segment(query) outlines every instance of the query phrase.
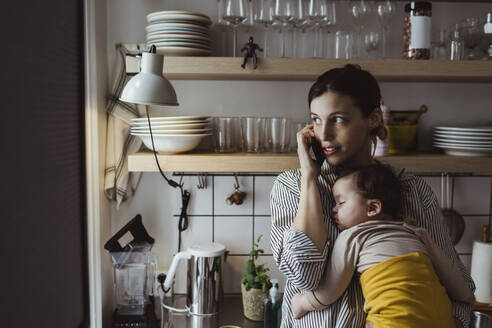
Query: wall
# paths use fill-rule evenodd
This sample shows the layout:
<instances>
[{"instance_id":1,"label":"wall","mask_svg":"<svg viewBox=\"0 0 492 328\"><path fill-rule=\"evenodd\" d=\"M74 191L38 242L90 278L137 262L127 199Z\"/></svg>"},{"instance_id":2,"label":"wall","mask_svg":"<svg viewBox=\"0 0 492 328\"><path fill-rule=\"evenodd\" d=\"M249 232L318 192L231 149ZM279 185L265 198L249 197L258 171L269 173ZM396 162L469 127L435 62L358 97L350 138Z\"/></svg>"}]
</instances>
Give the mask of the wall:
<instances>
[{"instance_id":1,"label":"wall","mask_svg":"<svg viewBox=\"0 0 492 328\"><path fill-rule=\"evenodd\" d=\"M232 252L225 268L225 292L239 292L239 278L244 270L244 264L253 240L261 233L264 237L261 244L267 253L272 254L268 242L270 224L269 219L268 198L274 176L240 177L241 188L249 194L246 202L240 206L227 206L224 199L233 189L233 176L220 176L213 179L209 177L207 189L197 190L197 177L185 177L183 181L192 194L188 213L207 216L190 216L190 228L182 234L184 247L198 241L213 240L223 242ZM232 115L285 116L297 120L305 120L308 115L307 95L311 82L192 81L172 81L177 93L180 104L178 108L154 109L152 115ZM431 150L432 127L436 125L492 122L490 84L432 83L382 83L381 88L386 103L394 109L414 109L425 103L430 109L423 117L419 134L420 149ZM116 231L137 213L142 214L145 226L156 240L154 251L159 257L159 265L163 267L169 266L173 254L177 249L178 219L174 216L180 213L181 202L178 191L169 187L157 173L144 173L135 197L122 205L119 211L113 209L111 220L112 231ZM145 41L145 15L153 11L180 9L204 12L216 20L215 1L170 0L165 2L146 0L136 2L131 0L108 0L108 61L111 68L114 61L114 44L124 42L133 43ZM466 265L470 264L472 240L479 237L481 224L490 223L491 191L491 177L460 177L455 179L454 207L466 216L466 230L461 242L456 247ZM434 5L434 24L447 26L453 22L471 15L483 16L488 8L487 4L474 4L440 3ZM398 3L398 13L391 24L390 54L398 58L401 48L401 29L403 3ZM271 258L268 254L261 258L271 270L273 276L282 278ZM440 200L440 178L427 178ZM339 19L341 28L348 27L343 3L340 9ZM176 292L184 292L184 279L177 279ZM216 42L213 51L214 55L221 55L220 43ZM220 34L214 31L214 40L220 40ZM212 208L216 216L212 217Z\"/></svg>"}]
</instances>

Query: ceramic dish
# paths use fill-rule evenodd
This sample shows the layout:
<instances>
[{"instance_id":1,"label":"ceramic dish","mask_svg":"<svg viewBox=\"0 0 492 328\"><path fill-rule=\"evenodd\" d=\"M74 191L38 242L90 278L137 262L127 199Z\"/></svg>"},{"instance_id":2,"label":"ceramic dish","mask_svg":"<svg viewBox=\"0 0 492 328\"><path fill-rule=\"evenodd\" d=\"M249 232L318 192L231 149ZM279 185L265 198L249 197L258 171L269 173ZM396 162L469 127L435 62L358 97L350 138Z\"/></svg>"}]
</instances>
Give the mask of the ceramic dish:
<instances>
[{"instance_id":1,"label":"ceramic dish","mask_svg":"<svg viewBox=\"0 0 492 328\"><path fill-rule=\"evenodd\" d=\"M201 35L196 34L192 33L159 33L161 34L147 35L147 40L166 39L186 39L199 40L203 42L203 41L208 43L210 42L210 38L201 36Z\"/></svg>"},{"instance_id":2,"label":"ceramic dish","mask_svg":"<svg viewBox=\"0 0 492 328\"><path fill-rule=\"evenodd\" d=\"M152 128L152 134L184 134L202 134L211 131L211 129L164 129ZM133 133L139 133L150 134L150 130L147 128L140 127L136 128L132 128L131 131Z\"/></svg>"},{"instance_id":3,"label":"ceramic dish","mask_svg":"<svg viewBox=\"0 0 492 328\"><path fill-rule=\"evenodd\" d=\"M159 23L156 23L147 25L145 29L148 33L155 32L165 29L172 29L177 28L175 29L182 28L189 29L193 31L205 33L209 33L209 28L202 25L190 24L192 23L187 22L183 23L175 22L163 22Z\"/></svg>"},{"instance_id":4,"label":"ceramic dish","mask_svg":"<svg viewBox=\"0 0 492 328\"><path fill-rule=\"evenodd\" d=\"M211 18L207 15L201 13L188 11L172 10L168 10L166 11L160 11L151 13L146 16L147 20L155 19L157 17L162 17L178 15L185 15L194 17L198 16L199 17L210 19Z\"/></svg>"},{"instance_id":5,"label":"ceramic dish","mask_svg":"<svg viewBox=\"0 0 492 328\"><path fill-rule=\"evenodd\" d=\"M462 140L451 138L444 138L436 137L435 136L434 141L440 143L453 143L473 146L474 145L481 146L492 147L492 140L488 141L476 140Z\"/></svg>"},{"instance_id":6,"label":"ceramic dish","mask_svg":"<svg viewBox=\"0 0 492 328\"><path fill-rule=\"evenodd\" d=\"M156 53L159 54L173 56L207 56L211 54L211 51L209 50L195 48L183 47L171 47L165 46L167 47L157 47L156 49Z\"/></svg>"},{"instance_id":7,"label":"ceramic dish","mask_svg":"<svg viewBox=\"0 0 492 328\"><path fill-rule=\"evenodd\" d=\"M166 154L172 154L186 152L192 150L198 146L203 139L211 134L183 135L162 135L154 134L153 138L155 150L159 153ZM153 150L152 142L150 134L130 133L133 135L138 136L149 150Z\"/></svg>"},{"instance_id":8,"label":"ceramic dish","mask_svg":"<svg viewBox=\"0 0 492 328\"><path fill-rule=\"evenodd\" d=\"M209 127L211 125L208 123L195 123L187 124L189 123L179 124L169 124L151 123L152 129L168 130L175 129L183 129L181 130L190 129L204 129ZM148 128L148 123L133 123L131 128Z\"/></svg>"},{"instance_id":9,"label":"ceramic dish","mask_svg":"<svg viewBox=\"0 0 492 328\"><path fill-rule=\"evenodd\" d=\"M465 147L461 145L454 144L434 143L434 147L442 149L446 154L458 156L488 156L492 155L492 148L480 147L475 147L467 146Z\"/></svg>"},{"instance_id":10,"label":"ceramic dish","mask_svg":"<svg viewBox=\"0 0 492 328\"><path fill-rule=\"evenodd\" d=\"M469 136L488 137L492 137L492 132L471 132L453 131L435 130L434 134L435 133L438 133L442 135L453 136Z\"/></svg>"},{"instance_id":11,"label":"ceramic dish","mask_svg":"<svg viewBox=\"0 0 492 328\"><path fill-rule=\"evenodd\" d=\"M182 121L197 120L201 120L206 121L210 119L210 117L208 116L162 116L158 117L150 117L150 121L152 122L163 121ZM146 121L149 119L146 117L143 117L139 118L134 118L130 120L133 122L141 122Z\"/></svg>"},{"instance_id":12,"label":"ceramic dish","mask_svg":"<svg viewBox=\"0 0 492 328\"><path fill-rule=\"evenodd\" d=\"M211 20L208 16L199 14L180 13L160 12L155 12L147 15L147 19L148 23L151 23L163 21L170 21L174 20L183 21L181 20L187 21L191 21L208 26L212 24Z\"/></svg>"},{"instance_id":13,"label":"ceramic dish","mask_svg":"<svg viewBox=\"0 0 492 328\"><path fill-rule=\"evenodd\" d=\"M492 133L492 127L488 126L465 127L461 127L443 126L436 126L435 128L436 130L445 131L465 132L487 132Z\"/></svg>"}]
</instances>

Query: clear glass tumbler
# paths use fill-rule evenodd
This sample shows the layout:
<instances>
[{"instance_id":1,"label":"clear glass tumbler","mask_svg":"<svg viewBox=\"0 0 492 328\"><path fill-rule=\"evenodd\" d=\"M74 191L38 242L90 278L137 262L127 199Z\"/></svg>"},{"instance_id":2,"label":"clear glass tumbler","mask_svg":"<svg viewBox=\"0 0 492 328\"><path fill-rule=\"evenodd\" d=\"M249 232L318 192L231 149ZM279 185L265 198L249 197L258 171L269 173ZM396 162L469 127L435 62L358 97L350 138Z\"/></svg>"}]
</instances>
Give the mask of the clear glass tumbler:
<instances>
[{"instance_id":1,"label":"clear glass tumbler","mask_svg":"<svg viewBox=\"0 0 492 328\"><path fill-rule=\"evenodd\" d=\"M236 117L213 117L213 126L214 144L215 152L223 153L224 152L235 152L240 150L241 131L240 126L239 119Z\"/></svg>"},{"instance_id":2,"label":"clear glass tumbler","mask_svg":"<svg viewBox=\"0 0 492 328\"><path fill-rule=\"evenodd\" d=\"M288 118L282 118L267 118L265 121L265 147L267 151L272 152L287 152L289 149L291 134L290 136L291 123Z\"/></svg>"},{"instance_id":3,"label":"clear glass tumbler","mask_svg":"<svg viewBox=\"0 0 492 328\"><path fill-rule=\"evenodd\" d=\"M243 147L242 148L244 152L259 152L263 151L262 142L264 138L264 125L265 119L260 117L241 117L241 123L242 143Z\"/></svg>"}]
</instances>

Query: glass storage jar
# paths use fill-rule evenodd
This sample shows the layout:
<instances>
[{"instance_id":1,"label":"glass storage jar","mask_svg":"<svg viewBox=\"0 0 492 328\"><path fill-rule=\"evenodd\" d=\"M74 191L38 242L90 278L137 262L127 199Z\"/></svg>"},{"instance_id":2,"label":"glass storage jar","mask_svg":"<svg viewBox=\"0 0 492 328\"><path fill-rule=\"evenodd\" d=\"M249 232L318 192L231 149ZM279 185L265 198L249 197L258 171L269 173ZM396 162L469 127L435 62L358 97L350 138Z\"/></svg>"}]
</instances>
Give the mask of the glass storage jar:
<instances>
[{"instance_id":1,"label":"glass storage jar","mask_svg":"<svg viewBox=\"0 0 492 328\"><path fill-rule=\"evenodd\" d=\"M408 59L430 59L431 51L431 27L432 7L432 3L427 1L413 1L406 4L405 9L404 24L403 41L404 46L403 53L403 58Z\"/></svg>"}]
</instances>

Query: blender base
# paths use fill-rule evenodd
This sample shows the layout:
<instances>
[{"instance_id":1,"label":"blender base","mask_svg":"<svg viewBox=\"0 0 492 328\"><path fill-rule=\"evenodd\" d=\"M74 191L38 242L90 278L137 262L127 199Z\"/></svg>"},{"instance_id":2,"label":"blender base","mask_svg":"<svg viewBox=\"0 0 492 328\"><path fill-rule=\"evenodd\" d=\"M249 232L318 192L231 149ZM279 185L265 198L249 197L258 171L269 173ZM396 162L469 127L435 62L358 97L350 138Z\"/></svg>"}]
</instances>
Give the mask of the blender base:
<instances>
[{"instance_id":1,"label":"blender base","mask_svg":"<svg viewBox=\"0 0 492 328\"><path fill-rule=\"evenodd\" d=\"M112 323L112 328L124 328L128 327L137 328L158 328L159 326L158 321L155 314L153 300L151 303L147 304L145 309L145 313L141 315L122 315L118 313L118 309L114 311Z\"/></svg>"}]
</instances>

